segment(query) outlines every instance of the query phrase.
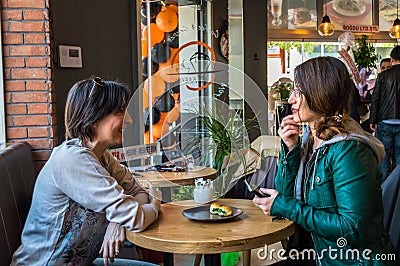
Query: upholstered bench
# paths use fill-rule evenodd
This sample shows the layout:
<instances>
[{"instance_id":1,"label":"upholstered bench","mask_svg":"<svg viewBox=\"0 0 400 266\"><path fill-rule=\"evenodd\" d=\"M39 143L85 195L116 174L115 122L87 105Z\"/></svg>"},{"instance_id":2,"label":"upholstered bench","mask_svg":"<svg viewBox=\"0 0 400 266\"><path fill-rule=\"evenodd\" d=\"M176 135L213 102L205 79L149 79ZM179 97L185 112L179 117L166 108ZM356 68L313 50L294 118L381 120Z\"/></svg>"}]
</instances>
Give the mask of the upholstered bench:
<instances>
[{"instance_id":1,"label":"upholstered bench","mask_svg":"<svg viewBox=\"0 0 400 266\"><path fill-rule=\"evenodd\" d=\"M0 256L1 260L0 265L9 265L11 261L11 257L20 244L20 239L22 231L31 203L34 185L37 175L34 164L31 148L29 144L25 142L13 144L5 149L0 151Z\"/></svg>"}]
</instances>

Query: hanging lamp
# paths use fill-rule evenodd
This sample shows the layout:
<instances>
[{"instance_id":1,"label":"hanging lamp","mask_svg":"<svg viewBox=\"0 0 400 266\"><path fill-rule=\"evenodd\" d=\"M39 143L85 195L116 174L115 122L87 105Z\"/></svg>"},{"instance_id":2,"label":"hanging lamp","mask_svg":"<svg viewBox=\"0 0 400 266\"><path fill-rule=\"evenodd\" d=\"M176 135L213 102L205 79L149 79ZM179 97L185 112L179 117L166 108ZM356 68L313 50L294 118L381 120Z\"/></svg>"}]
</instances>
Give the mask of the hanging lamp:
<instances>
[{"instance_id":1,"label":"hanging lamp","mask_svg":"<svg viewBox=\"0 0 400 266\"><path fill-rule=\"evenodd\" d=\"M397 0L397 16L395 20L394 21L393 26L390 30L389 32L389 36L392 38L399 39L400 37L400 21L398 15L398 11L399 11L398 7L398 3L399 1Z\"/></svg>"},{"instance_id":2,"label":"hanging lamp","mask_svg":"<svg viewBox=\"0 0 400 266\"><path fill-rule=\"evenodd\" d=\"M327 8L325 3L325 14L323 18L322 17L322 21L318 28L318 32L320 36L329 36L333 35L334 31L334 27L330 20L329 16L327 14Z\"/></svg>"}]
</instances>

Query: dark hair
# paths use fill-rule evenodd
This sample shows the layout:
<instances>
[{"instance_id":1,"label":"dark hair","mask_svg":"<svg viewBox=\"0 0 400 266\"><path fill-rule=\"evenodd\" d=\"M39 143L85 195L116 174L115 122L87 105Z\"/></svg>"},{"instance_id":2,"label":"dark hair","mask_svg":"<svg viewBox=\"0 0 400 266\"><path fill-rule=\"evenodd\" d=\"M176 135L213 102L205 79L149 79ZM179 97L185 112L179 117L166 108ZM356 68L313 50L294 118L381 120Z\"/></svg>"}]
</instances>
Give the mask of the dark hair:
<instances>
[{"instance_id":1,"label":"dark hair","mask_svg":"<svg viewBox=\"0 0 400 266\"><path fill-rule=\"evenodd\" d=\"M86 139L93 140L94 136L93 125L106 116L112 113L116 114L126 109L127 106L132 95L130 89L125 85L115 81L104 81L100 79L101 83L97 82L96 83L93 78L79 81L73 85L68 94L65 110L65 117L66 139L78 138L83 140Z\"/></svg>"},{"instance_id":2,"label":"dark hair","mask_svg":"<svg viewBox=\"0 0 400 266\"><path fill-rule=\"evenodd\" d=\"M347 133L343 126L343 121L349 119L350 104L354 93L354 84L344 63L338 59L333 57L317 57L306 61L295 68L295 82L300 91L304 95L309 108L316 113L322 115L321 119L315 123L314 127L316 130L316 136L323 140L327 140L338 134ZM343 116L341 119L338 115Z\"/></svg>"},{"instance_id":3,"label":"dark hair","mask_svg":"<svg viewBox=\"0 0 400 266\"><path fill-rule=\"evenodd\" d=\"M384 62L389 62L390 64L391 60L390 58L384 58L380 61L380 65L381 67Z\"/></svg>"},{"instance_id":4,"label":"dark hair","mask_svg":"<svg viewBox=\"0 0 400 266\"><path fill-rule=\"evenodd\" d=\"M396 46L392 49L392 50L390 54L390 56L393 60L400 61L400 46L398 45Z\"/></svg>"}]
</instances>

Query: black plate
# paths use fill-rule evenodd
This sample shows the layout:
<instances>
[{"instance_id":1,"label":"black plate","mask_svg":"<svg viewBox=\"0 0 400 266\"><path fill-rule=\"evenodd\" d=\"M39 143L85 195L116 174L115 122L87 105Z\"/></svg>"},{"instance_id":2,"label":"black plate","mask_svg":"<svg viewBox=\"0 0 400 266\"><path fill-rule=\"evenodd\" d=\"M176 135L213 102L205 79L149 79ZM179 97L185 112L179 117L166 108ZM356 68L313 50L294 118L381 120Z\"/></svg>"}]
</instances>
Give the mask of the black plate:
<instances>
[{"instance_id":1,"label":"black plate","mask_svg":"<svg viewBox=\"0 0 400 266\"><path fill-rule=\"evenodd\" d=\"M220 222L232 219L242 214L243 212L241 209L229 206L232 210L232 215L230 216L222 216L211 214L209 210L210 209L210 205L204 205L206 206L201 206L183 210L182 213L185 217L192 220L201 221L216 222Z\"/></svg>"}]
</instances>

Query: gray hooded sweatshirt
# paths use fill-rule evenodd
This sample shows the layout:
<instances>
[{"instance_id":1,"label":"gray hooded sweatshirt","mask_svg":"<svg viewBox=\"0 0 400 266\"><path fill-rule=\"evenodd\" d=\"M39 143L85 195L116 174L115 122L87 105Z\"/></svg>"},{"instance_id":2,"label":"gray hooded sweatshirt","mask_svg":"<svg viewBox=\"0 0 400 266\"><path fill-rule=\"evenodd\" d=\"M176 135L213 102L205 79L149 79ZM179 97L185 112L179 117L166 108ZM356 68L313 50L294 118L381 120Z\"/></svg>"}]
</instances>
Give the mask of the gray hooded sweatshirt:
<instances>
[{"instance_id":1,"label":"gray hooded sweatshirt","mask_svg":"<svg viewBox=\"0 0 400 266\"><path fill-rule=\"evenodd\" d=\"M364 131L358 123L351 119L352 120L345 120L344 125L345 129L349 132L349 134L337 135L331 139L326 141L322 141L316 149L317 154L322 147L331 144L346 140L356 140L360 141L364 143L370 147L374 153L376 158L379 165L385 156L385 150L383 145L380 140L373 136L369 133ZM301 160L299 169L296 181L295 194L297 199L301 200L301 188L305 165L307 160L308 140L311 135L310 129L308 126L304 131L302 138L301 151ZM315 171L314 172L311 178L311 182L314 183L315 175ZM314 158L318 158L318 155Z\"/></svg>"}]
</instances>

